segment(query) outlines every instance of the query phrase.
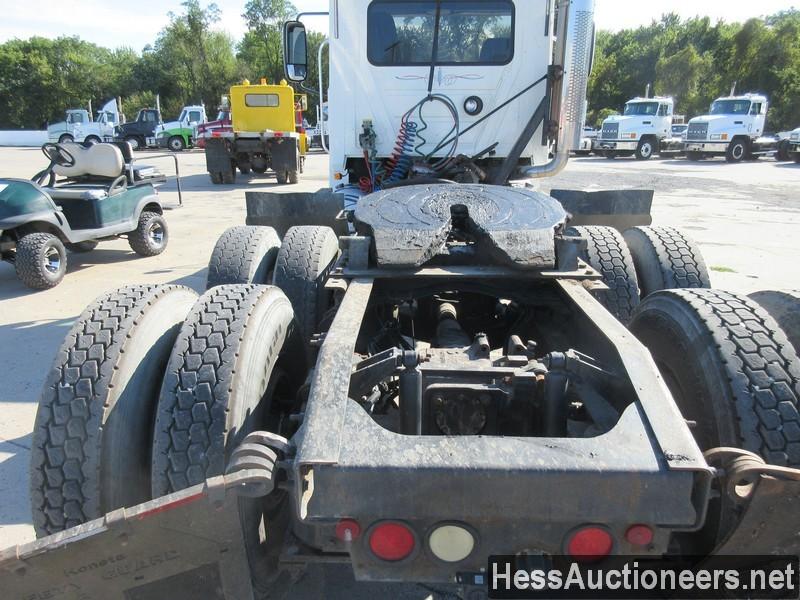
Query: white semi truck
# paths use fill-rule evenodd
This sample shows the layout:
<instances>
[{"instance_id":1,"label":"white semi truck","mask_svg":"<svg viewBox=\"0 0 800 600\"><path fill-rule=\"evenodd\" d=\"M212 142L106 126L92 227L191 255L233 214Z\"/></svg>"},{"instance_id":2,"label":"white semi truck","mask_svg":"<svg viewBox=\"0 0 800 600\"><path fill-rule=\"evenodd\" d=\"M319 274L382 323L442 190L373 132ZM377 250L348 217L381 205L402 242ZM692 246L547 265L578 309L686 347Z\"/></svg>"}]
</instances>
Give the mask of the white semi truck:
<instances>
[{"instance_id":1,"label":"white semi truck","mask_svg":"<svg viewBox=\"0 0 800 600\"><path fill-rule=\"evenodd\" d=\"M648 160L661 149L661 142L669 137L673 120L674 100L670 97L637 97L627 102L623 114L610 116L603 123L601 134L596 146L608 158L615 158L619 156L635 156L637 160Z\"/></svg>"},{"instance_id":2,"label":"white semi truck","mask_svg":"<svg viewBox=\"0 0 800 600\"><path fill-rule=\"evenodd\" d=\"M769 101L763 94L748 93L743 95L720 97L712 103L709 114L690 119L687 132L686 155L689 160L699 160L706 157L724 156L728 162L734 163L776 153L777 143L775 137L763 137Z\"/></svg>"},{"instance_id":3,"label":"white semi truck","mask_svg":"<svg viewBox=\"0 0 800 600\"><path fill-rule=\"evenodd\" d=\"M107 102L97 113L97 120L93 121L90 112L84 109L67 109L64 121L49 125L47 129L49 142L67 143L65 142L96 143L113 140L115 133L115 129L121 122L116 99Z\"/></svg>"}]
</instances>

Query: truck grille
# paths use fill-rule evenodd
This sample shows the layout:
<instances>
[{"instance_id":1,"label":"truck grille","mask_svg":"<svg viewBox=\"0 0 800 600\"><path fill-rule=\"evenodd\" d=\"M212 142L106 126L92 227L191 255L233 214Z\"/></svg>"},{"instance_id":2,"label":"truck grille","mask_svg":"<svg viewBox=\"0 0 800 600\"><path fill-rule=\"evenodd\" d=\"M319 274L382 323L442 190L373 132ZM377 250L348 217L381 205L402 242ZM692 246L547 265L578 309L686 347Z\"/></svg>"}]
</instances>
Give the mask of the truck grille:
<instances>
[{"instance_id":1,"label":"truck grille","mask_svg":"<svg viewBox=\"0 0 800 600\"><path fill-rule=\"evenodd\" d=\"M619 123L607 123L602 125L603 127L601 135L601 139L617 139L619 132Z\"/></svg>"},{"instance_id":2,"label":"truck grille","mask_svg":"<svg viewBox=\"0 0 800 600\"><path fill-rule=\"evenodd\" d=\"M687 130L687 140L692 141L696 140L698 141L702 141L707 139L708 131L708 123L697 123L695 124L690 124Z\"/></svg>"}]
</instances>

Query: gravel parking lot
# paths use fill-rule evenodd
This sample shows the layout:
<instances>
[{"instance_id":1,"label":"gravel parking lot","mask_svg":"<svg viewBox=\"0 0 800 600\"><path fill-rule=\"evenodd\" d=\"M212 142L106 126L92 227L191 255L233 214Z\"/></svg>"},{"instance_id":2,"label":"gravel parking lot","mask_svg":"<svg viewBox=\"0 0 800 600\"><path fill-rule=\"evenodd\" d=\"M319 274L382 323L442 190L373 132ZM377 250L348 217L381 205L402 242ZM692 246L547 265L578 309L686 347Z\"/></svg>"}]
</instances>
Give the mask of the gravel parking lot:
<instances>
[{"instance_id":1,"label":"gravel parking lot","mask_svg":"<svg viewBox=\"0 0 800 600\"><path fill-rule=\"evenodd\" d=\"M200 291L204 288L206 263L217 238L228 226L245 223L244 191L271 188L311 192L327 184L327 156L320 153L309 156L300 185L278 188L273 177L240 175L236 185L212 186L206 174L203 152L193 151L179 154L184 193L184 208L167 212L171 243L161 256L139 259L124 240L103 243L92 253L69 256L69 271L60 286L45 292L31 292L17 280L12 265L0 263L0 451L0 548L34 538L29 515L27 469L32 427L41 386L59 344L76 316L99 294L122 285L148 282L185 284ZM590 157L574 159L557 179L542 182L543 192L555 187L582 189L627 188L656 189L653 215L656 223L684 227L699 241L716 287L746 293L760 289L800 288L800 164L775 162L770 159L733 165L717 160L692 163L682 159L640 162L630 159L609 160ZM0 177L29 177L46 165L39 149L0 148ZM307 594L330 596L328 589L345 589L349 577L333 570L319 579L305 582ZM176 186L172 181L160 190L163 202L177 204ZM407 597L424 598L432 592L414 585ZM170 160L153 159L152 163L170 170ZM370 588L365 598L379 593L379 586ZM139 161L149 162L146 153L139 153Z\"/></svg>"}]
</instances>

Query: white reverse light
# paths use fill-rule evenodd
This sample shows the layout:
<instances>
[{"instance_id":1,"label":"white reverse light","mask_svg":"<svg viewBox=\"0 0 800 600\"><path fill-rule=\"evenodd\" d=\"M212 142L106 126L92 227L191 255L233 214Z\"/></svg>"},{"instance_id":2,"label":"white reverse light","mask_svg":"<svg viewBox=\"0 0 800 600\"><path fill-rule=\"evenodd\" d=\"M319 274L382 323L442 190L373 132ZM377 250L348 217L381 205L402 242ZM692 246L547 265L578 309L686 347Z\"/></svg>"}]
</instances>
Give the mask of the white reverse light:
<instances>
[{"instance_id":1,"label":"white reverse light","mask_svg":"<svg viewBox=\"0 0 800 600\"><path fill-rule=\"evenodd\" d=\"M454 525L444 525L436 528L429 536L429 546L432 553L441 560L447 562L458 562L463 560L471 554L475 545L475 540L473 535L465 528Z\"/></svg>"}]
</instances>

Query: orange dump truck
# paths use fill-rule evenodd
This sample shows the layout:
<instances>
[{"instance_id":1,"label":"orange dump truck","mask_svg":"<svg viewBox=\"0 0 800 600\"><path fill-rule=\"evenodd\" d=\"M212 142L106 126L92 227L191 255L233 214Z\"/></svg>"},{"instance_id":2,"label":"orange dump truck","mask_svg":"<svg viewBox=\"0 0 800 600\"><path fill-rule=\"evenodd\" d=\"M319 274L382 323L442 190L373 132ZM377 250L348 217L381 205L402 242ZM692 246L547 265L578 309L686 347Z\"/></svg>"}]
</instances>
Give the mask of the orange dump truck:
<instances>
[{"instance_id":1,"label":"orange dump truck","mask_svg":"<svg viewBox=\"0 0 800 600\"><path fill-rule=\"evenodd\" d=\"M259 84L251 84L246 79L242 84L231 87L229 96L232 118L232 131L222 132L206 140L205 152L207 168L213 184L234 183L237 170L244 174L251 172L262 173L272 170L280 184L297 183L301 172L307 147L305 132L297 122L298 114L302 125L302 112L308 104L305 95L295 94L294 89L284 81L274 85L268 84L263 78Z\"/></svg>"}]
</instances>

